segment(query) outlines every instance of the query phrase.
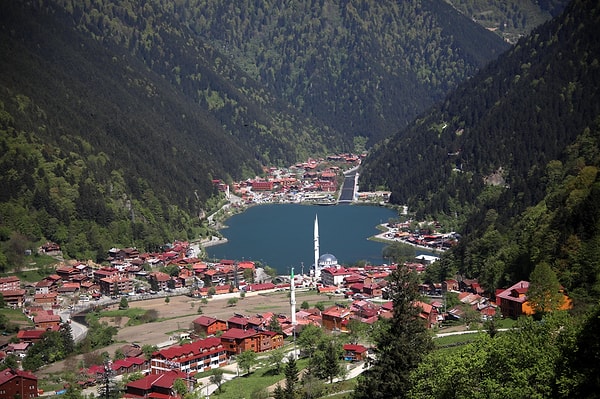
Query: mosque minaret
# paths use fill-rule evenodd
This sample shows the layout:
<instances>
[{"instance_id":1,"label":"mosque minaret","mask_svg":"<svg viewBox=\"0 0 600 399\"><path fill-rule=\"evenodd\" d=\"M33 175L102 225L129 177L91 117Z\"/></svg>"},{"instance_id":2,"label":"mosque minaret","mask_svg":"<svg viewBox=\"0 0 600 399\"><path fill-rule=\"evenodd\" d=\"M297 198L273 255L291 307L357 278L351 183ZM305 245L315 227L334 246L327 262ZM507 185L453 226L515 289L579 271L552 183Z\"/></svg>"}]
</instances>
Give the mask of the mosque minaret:
<instances>
[{"instance_id":1,"label":"mosque minaret","mask_svg":"<svg viewBox=\"0 0 600 399\"><path fill-rule=\"evenodd\" d=\"M314 230L314 276L317 281L320 279L319 256L319 240L318 221L318 217L319 216L315 215Z\"/></svg>"},{"instance_id":2,"label":"mosque minaret","mask_svg":"<svg viewBox=\"0 0 600 399\"><path fill-rule=\"evenodd\" d=\"M297 323L296 320L296 306L295 287L295 283L294 270L292 266L291 270L290 281L290 297L291 313L291 317L292 325L294 326L294 330Z\"/></svg>"}]
</instances>

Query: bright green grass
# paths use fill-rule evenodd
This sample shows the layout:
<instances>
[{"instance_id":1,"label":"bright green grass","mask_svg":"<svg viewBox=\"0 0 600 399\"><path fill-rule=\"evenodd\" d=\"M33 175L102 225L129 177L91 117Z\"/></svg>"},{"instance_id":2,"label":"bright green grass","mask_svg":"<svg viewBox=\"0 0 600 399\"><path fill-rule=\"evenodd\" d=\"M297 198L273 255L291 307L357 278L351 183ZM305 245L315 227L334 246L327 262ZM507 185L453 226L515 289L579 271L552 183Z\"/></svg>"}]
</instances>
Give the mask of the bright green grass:
<instances>
[{"instance_id":1,"label":"bright green grass","mask_svg":"<svg viewBox=\"0 0 600 399\"><path fill-rule=\"evenodd\" d=\"M0 310L0 314L4 315L10 323L18 325L21 329L24 327L33 326L33 322L23 313L21 309L2 308Z\"/></svg>"},{"instance_id":2,"label":"bright green grass","mask_svg":"<svg viewBox=\"0 0 600 399\"><path fill-rule=\"evenodd\" d=\"M480 334L487 334L483 331L481 332L447 336L433 339L433 341L437 348L444 347L455 345L466 344L475 341Z\"/></svg>"},{"instance_id":3,"label":"bright green grass","mask_svg":"<svg viewBox=\"0 0 600 399\"><path fill-rule=\"evenodd\" d=\"M238 399L245 398L249 399L253 397L255 393L263 390L280 382L283 388L285 381L285 376L283 371L279 374L274 374L274 369L270 367L264 367L250 373L249 375L240 377L227 382L222 385L222 392L215 391L210 398L225 399ZM325 390L324 394L328 397L340 399L349 398L357 383L356 379L330 384L324 384ZM308 359L299 359L297 363L299 371L305 369L308 364Z\"/></svg>"},{"instance_id":4,"label":"bright green grass","mask_svg":"<svg viewBox=\"0 0 600 399\"><path fill-rule=\"evenodd\" d=\"M228 381L221 386L221 392L215 391L210 398L227 399L240 399L245 398L250 399L254 393L267 388L281 381L283 387L285 378L283 371L279 374L274 374L274 369L270 367L265 367L255 370L248 375L244 376ZM303 370L307 365L309 359L300 359L297 361L298 369Z\"/></svg>"}]
</instances>

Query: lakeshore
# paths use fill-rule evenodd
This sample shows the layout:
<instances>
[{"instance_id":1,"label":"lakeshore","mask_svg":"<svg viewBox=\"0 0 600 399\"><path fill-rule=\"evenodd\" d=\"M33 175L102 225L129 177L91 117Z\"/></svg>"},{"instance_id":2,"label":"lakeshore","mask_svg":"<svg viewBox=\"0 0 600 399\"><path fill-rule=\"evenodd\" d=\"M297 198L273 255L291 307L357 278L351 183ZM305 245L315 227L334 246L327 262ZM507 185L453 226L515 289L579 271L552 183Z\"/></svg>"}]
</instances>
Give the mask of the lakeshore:
<instances>
[{"instance_id":1,"label":"lakeshore","mask_svg":"<svg viewBox=\"0 0 600 399\"><path fill-rule=\"evenodd\" d=\"M316 215L319 220L320 254L334 254L342 263L350 265L363 260L374 265L386 264L381 252L386 244L369 239L379 233L376 226L398 217L396 210L379 206L362 206L348 205L326 206L295 204L272 204L249 207L243 212L235 214L227 220L227 230L221 230L227 241L223 240L216 245L213 239L205 249L209 257L215 259L254 260L275 268L279 274L289 274L289 268L293 267L298 271L308 271L314 260L313 226Z\"/></svg>"}]
</instances>

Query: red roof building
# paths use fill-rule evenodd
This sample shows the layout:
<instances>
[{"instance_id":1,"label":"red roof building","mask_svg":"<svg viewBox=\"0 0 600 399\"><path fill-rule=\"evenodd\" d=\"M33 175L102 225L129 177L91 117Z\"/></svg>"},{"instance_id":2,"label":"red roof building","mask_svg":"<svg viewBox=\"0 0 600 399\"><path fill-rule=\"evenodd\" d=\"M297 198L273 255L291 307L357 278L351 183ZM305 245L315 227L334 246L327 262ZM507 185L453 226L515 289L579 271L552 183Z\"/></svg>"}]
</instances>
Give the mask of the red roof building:
<instances>
[{"instance_id":1,"label":"red roof building","mask_svg":"<svg viewBox=\"0 0 600 399\"><path fill-rule=\"evenodd\" d=\"M245 351L250 350L258 353L258 343L256 337L256 331L252 330L245 330L237 328L229 328L220 338L223 345L228 354L233 355L239 354Z\"/></svg>"},{"instance_id":2,"label":"red roof building","mask_svg":"<svg viewBox=\"0 0 600 399\"><path fill-rule=\"evenodd\" d=\"M193 320L194 331L201 336L203 335L206 337L214 335L219 331L227 331L227 322L223 320L218 319L208 316L200 316Z\"/></svg>"},{"instance_id":3,"label":"red roof building","mask_svg":"<svg viewBox=\"0 0 600 399\"><path fill-rule=\"evenodd\" d=\"M42 312L33 317L33 321L37 329L47 330L48 329L54 329L59 327L61 323L61 319L60 315L51 314Z\"/></svg>"},{"instance_id":4,"label":"red roof building","mask_svg":"<svg viewBox=\"0 0 600 399\"><path fill-rule=\"evenodd\" d=\"M14 276L11 276L7 277L0 277L0 292L9 291L19 290L21 288L20 285L20 280L18 277Z\"/></svg>"},{"instance_id":5,"label":"red roof building","mask_svg":"<svg viewBox=\"0 0 600 399\"><path fill-rule=\"evenodd\" d=\"M58 303L58 295L55 291L50 293L44 294L37 294L37 292L34 296L34 301L36 305L57 305Z\"/></svg>"},{"instance_id":6,"label":"red roof building","mask_svg":"<svg viewBox=\"0 0 600 399\"><path fill-rule=\"evenodd\" d=\"M527 300L526 294L529 287L529 281L520 281L507 289L503 290L499 290L496 294L496 301L500 308L503 316L513 318L518 318L523 312L523 305Z\"/></svg>"},{"instance_id":7,"label":"red roof building","mask_svg":"<svg viewBox=\"0 0 600 399\"><path fill-rule=\"evenodd\" d=\"M0 396L4 398L17 398L26 399L38 397L38 380L36 376L28 372L8 368L0 371Z\"/></svg>"},{"instance_id":8,"label":"red roof building","mask_svg":"<svg viewBox=\"0 0 600 399\"><path fill-rule=\"evenodd\" d=\"M185 373L177 370L168 370L170 371L159 374L151 374L141 379L127 383L125 389L126 393L126 397L133 398L161 398L165 399L178 397L172 395L174 380L181 379L189 384L189 376ZM188 385L188 389L192 387Z\"/></svg>"},{"instance_id":9,"label":"red roof building","mask_svg":"<svg viewBox=\"0 0 600 399\"><path fill-rule=\"evenodd\" d=\"M331 331L338 331L345 330L345 325L352 315L349 309L335 305L329 308L325 309L321 314L322 320L322 325L326 330Z\"/></svg>"},{"instance_id":10,"label":"red roof building","mask_svg":"<svg viewBox=\"0 0 600 399\"><path fill-rule=\"evenodd\" d=\"M35 343L42 339L42 335L48 330L35 329L37 330L20 330L17 334L17 339L21 342L31 343Z\"/></svg>"},{"instance_id":11,"label":"red roof building","mask_svg":"<svg viewBox=\"0 0 600 399\"><path fill-rule=\"evenodd\" d=\"M173 346L154 353L151 360L151 370L152 374L164 373L170 370L178 370L186 373L201 372L225 365L227 361L227 353L220 338L211 337L211 338L202 339L188 344Z\"/></svg>"},{"instance_id":12,"label":"red roof building","mask_svg":"<svg viewBox=\"0 0 600 399\"><path fill-rule=\"evenodd\" d=\"M244 330L248 329L249 325L249 321L248 318L240 315L235 315L233 316L227 320L228 328L231 329L239 329Z\"/></svg>"},{"instance_id":13,"label":"red roof building","mask_svg":"<svg viewBox=\"0 0 600 399\"><path fill-rule=\"evenodd\" d=\"M1 292L6 303L7 304L18 308L22 307L25 301L26 289L18 289L16 290L9 290Z\"/></svg>"},{"instance_id":14,"label":"red roof building","mask_svg":"<svg viewBox=\"0 0 600 399\"><path fill-rule=\"evenodd\" d=\"M99 282L100 287L100 291L105 295L110 296L116 296L133 292L134 289L133 282L130 278L115 274L109 277L102 278Z\"/></svg>"},{"instance_id":15,"label":"red roof building","mask_svg":"<svg viewBox=\"0 0 600 399\"><path fill-rule=\"evenodd\" d=\"M344 360L349 361L361 361L365 359L367 352L367 348L362 345L350 344L343 345L344 356Z\"/></svg>"}]
</instances>

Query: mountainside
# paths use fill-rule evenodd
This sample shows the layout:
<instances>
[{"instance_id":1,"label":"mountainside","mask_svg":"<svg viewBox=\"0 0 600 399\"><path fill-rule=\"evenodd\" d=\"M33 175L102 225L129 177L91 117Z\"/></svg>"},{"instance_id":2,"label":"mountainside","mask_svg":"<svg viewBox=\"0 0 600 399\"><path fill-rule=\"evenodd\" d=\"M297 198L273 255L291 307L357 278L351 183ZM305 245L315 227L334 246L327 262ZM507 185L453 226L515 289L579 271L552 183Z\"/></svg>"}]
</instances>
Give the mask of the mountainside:
<instances>
[{"instance_id":1,"label":"mountainside","mask_svg":"<svg viewBox=\"0 0 600 399\"><path fill-rule=\"evenodd\" d=\"M600 7L592 1L573 1L560 17L536 29L513 48L447 97L443 104L426 113L407 129L385 143L365 161L361 187L390 187L394 203L406 204L420 215L435 215L455 225L466 221L462 228L466 235L459 249L453 254L454 264L465 275L483 277L485 287L491 290L515 279L526 278L537 263L547 261L559 272L562 284L569 289L594 286L596 279L591 271L598 271L599 259L583 249L588 246L593 247L598 240L597 195L597 119L600 114L600 43L595 38L600 17ZM569 255L572 262L577 257L577 272L571 269ZM522 213L534 205L537 213ZM534 230L548 232L539 235Z\"/></svg>"},{"instance_id":2,"label":"mountainside","mask_svg":"<svg viewBox=\"0 0 600 399\"><path fill-rule=\"evenodd\" d=\"M307 114L340 131L347 137L365 136L373 144L406 124L423 109L439 100L450 90L507 48L497 37L458 13L445 3L436 1L372 1L351 2L346 0L262 2L228 0L219 2L198 2L182 11L183 21L197 21L191 27L199 36L219 47L249 74Z\"/></svg>"},{"instance_id":3,"label":"mountainside","mask_svg":"<svg viewBox=\"0 0 600 399\"><path fill-rule=\"evenodd\" d=\"M442 98L447 91L508 48L500 38L464 17L445 3L432 1L376 2L320 1L190 1L181 4L168 1L156 1L142 5L128 0L114 2L54 0L71 12L81 29L108 42L124 46L145 60L148 67L163 75L200 105L207 101L204 91L207 87L227 102L229 95L223 85L206 79L205 72L198 73L198 60L182 44L208 45L220 54L212 58L214 71L235 87L247 87L227 60L232 61L259 84L307 115L320 120L323 130L311 132L313 138L329 137L350 151L355 135L371 139L371 144L409 122L418 112ZM292 143L298 121L287 131L275 132L276 127L260 120L261 127L256 126L252 113L240 111L234 106L217 113L223 121L231 119L231 112L235 110L238 118L226 123L232 134L245 140L256 134L289 136ZM270 160L277 160L286 155L284 151ZM310 143L299 141L305 147Z\"/></svg>"}]
</instances>

